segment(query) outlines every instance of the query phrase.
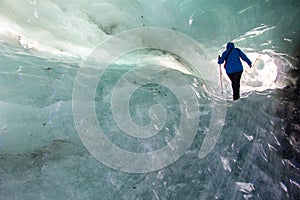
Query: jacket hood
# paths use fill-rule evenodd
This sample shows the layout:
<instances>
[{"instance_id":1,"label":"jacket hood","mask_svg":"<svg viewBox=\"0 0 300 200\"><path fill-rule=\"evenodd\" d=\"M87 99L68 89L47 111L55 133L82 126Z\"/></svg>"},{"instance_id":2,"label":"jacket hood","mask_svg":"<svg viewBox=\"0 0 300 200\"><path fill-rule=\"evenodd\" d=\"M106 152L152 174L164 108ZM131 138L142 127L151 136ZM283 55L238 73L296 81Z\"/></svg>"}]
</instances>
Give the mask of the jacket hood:
<instances>
[{"instance_id":1,"label":"jacket hood","mask_svg":"<svg viewBox=\"0 0 300 200\"><path fill-rule=\"evenodd\" d=\"M227 43L227 47L226 47L228 50L234 48L234 43L230 42L229 42Z\"/></svg>"}]
</instances>

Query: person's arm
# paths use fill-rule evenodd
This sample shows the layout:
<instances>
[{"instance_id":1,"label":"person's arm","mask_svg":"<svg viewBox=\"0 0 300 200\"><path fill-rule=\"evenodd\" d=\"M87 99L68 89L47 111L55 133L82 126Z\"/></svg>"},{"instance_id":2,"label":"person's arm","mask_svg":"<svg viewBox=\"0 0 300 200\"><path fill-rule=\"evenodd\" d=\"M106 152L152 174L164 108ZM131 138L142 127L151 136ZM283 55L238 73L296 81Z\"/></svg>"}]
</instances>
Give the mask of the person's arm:
<instances>
[{"instance_id":1,"label":"person's arm","mask_svg":"<svg viewBox=\"0 0 300 200\"><path fill-rule=\"evenodd\" d=\"M238 48L239 52L239 55L243 61L244 61L250 66L248 67L252 67L252 63L248 57L239 49Z\"/></svg>"},{"instance_id":2,"label":"person's arm","mask_svg":"<svg viewBox=\"0 0 300 200\"><path fill-rule=\"evenodd\" d=\"M223 64L225 60L226 56L226 52L227 51L223 52L221 58L219 55L218 60L218 64Z\"/></svg>"}]
</instances>

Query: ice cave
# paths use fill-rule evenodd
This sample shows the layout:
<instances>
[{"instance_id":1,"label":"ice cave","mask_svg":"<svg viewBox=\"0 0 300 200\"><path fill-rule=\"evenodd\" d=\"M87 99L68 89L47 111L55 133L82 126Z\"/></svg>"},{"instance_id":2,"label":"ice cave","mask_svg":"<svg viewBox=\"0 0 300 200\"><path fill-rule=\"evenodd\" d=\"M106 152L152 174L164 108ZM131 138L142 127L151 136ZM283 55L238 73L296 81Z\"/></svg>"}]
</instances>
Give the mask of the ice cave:
<instances>
[{"instance_id":1,"label":"ice cave","mask_svg":"<svg viewBox=\"0 0 300 200\"><path fill-rule=\"evenodd\" d=\"M62 199L129 200L147 200L276 199L300 199L300 36L300 0L294 0L135 0L23 0L0 0L0 193L0 200ZM231 84L223 66L217 63L218 56L224 51L228 42L232 42L247 55L252 62L252 69L244 62L240 90L241 98L233 102Z\"/></svg>"}]
</instances>

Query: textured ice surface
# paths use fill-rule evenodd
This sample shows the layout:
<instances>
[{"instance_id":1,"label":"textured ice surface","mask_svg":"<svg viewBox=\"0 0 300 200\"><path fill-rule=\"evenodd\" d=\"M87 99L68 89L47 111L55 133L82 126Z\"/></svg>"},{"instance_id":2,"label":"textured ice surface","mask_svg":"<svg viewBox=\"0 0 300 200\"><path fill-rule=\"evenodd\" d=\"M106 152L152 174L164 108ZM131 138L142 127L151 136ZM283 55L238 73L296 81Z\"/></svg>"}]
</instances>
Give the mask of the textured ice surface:
<instances>
[{"instance_id":1,"label":"textured ice surface","mask_svg":"<svg viewBox=\"0 0 300 200\"><path fill-rule=\"evenodd\" d=\"M191 0L186 1L176 0L161 1L155 0L63 1L50 0L40 1L15 1L1 0L0 8L0 199L193 199L298 199L300 195L299 93L299 6L299 0L240 1L226 0L213 1ZM199 159L199 152L209 126L213 105L219 98L210 94L206 87L204 79L191 73L184 62L173 55L161 51L132 54L112 64L100 81L95 92L97 120L109 139L121 148L136 152L148 152L168 144L177 132L178 121L182 115L180 108L181 101L167 88L155 83L143 85L134 93L129 104L131 119L139 125L147 125L151 120L148 114L151 105L158 103L166 107L167 120L162 132L149 140L135 139L121 132L115 121L109 104L114 86L121 76L133 67L130 63L140 64L154 62L180 71L196 94L200 113L199 124L196 135L192 143L179 159L170 165L157 171L146 173L126 173L107 167L92 156L82 143L75 127L72 110L72 97L75 78L81 64L97 44L116 34L134 28L151 27L153 26L167 28L185 33L201 44L207 54L208 62L215 64L217 56L224 48L227 41L234 41L236 45L246 52L254 63L254 69L245 69L242 81L242 99L232 103L230 84L224 75L226 116L222 133L212 151L204 158ZM147 74L137 75L147 79ZM215 73L215 80L220 78Z\"/></svg>"}]
</instances>

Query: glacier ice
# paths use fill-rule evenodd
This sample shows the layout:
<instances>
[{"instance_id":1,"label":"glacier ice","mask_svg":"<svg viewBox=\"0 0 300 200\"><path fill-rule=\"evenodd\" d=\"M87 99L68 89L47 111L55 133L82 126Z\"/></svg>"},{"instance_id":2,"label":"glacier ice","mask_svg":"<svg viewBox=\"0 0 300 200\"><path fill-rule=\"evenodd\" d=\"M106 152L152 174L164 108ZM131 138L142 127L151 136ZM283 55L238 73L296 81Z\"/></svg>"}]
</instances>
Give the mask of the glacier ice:
<instances>
[{"instance_id":1,"label":"glacier ice","mask_svg":"<svg viewBox=\"0 0 300 200\"><path fill-rule=\"evenodd\" d=\"M296 199L300 197L299 120L299 10L300 4L298 0L237 1L227 0L209 1L197 0L139 0L63 1L51 0L39 1L33 0L21 2L2 0L0 6L0 199L271 199ZM100 60L95 57L90 57L91 53L96 47L129 30L155 27L184 34L200 45L201 51L195 53L193 46L178 41L159 44L169 44L174 49L141 49L122 55L109 64L101 78L97 77L98 69L88 66L81 82L75 82L86 60L92 66ZM169 147L169 154L181 151L180 156L166 166L162 165L169 155L162 155L158 158L149 156L147 162L127 159L127 165L142 166L146 164L164 167L145 173L126 173L118 163L124 157L114 155L110 148L103 149L103 156L114 161L115 170L104 164L85 146L76 127L87 120L93 119L89 124L101 127L107 140L128 152L148 154L165 146ZM223 51L228 41L232 41L247 53L254 63L254 69L245 69L242 81L242 99L234 103L230 101L231 92L229 80L224 76L224 96L220 94L218 67L215 63L218 54ZM95 118L78 115L79 121L74 120L74 86L78 84L87 89L92 80L98 81L94 90L83 90L80 98L83 112L86 104L94 106ZM182 131L179 127L183 117L197 121L196 132L187 148L181 148L184 134L192 129L192 123ZM111 99L114 95L125 102L129 100L127 114L116 119L115 113L124 108L111 107ZM152 37L145 38L132 36L130 43L148 46L158 41L170 40L172 35L161 35L160 40L151 41ZM187 92L180 93L183 97L177 98L176 93L159 83L172 79L174 90L190 89L195 96L190 98ZM225 120L210 120L221 113L212 111L220 104L226 108ZM112 57L122 48L117 45L104 49L100 54ZM128 122L134 122L138 127L147 127L140 131L126 134ZM223 127L219 137L207 137L209 131ZM135 85L130 96L125 97L127 91L122 86ZM104 144L92 136L88 141L96 145ZM205 139L216 143L213 147L205 146ZM191 107L187 106L190 99L197 101ZM200 148L208 150L210 154L201 154ZM92 102L88 98L92 91L95 98ZM91 132L92 126L87 126L85 131ZM137 66L145 67L135 72ZM179 143L172 142L176 136ZM198 62L190 63L196 57ZM186 53L179 55L180 49ZM122 85L114 90L116 84Z\"/></svg>"}]
</instances>

